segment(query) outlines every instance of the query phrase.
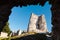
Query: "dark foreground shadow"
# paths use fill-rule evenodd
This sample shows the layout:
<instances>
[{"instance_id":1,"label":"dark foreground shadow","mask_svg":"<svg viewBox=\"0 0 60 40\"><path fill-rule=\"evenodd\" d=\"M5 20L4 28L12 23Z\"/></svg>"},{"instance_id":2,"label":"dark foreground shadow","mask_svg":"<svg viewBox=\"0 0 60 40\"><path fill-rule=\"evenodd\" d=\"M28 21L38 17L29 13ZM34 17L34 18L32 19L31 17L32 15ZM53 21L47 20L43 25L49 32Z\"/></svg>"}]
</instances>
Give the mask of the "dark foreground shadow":
<instances>
[{"instance_id":1,"label":"dark foreground shadow","mask_svg":"<svg viewBox=\"0 0 60 40\"><path fill-rule=\"evenodd\" d=\"M30 35L18 38L12 39L10 40L47 40L47 36L44 34L33 34L35 35Z\"/></svg>"}]
</instances>

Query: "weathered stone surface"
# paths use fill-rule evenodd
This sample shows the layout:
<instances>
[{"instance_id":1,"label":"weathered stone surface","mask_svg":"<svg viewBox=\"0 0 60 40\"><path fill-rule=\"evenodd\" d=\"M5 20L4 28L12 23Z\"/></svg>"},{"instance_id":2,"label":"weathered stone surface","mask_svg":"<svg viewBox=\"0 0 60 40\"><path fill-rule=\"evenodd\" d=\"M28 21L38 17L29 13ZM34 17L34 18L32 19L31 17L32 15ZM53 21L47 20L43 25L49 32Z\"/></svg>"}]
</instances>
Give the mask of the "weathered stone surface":
<instances>
[{"instance_id":1,"label":"weathered stone surface","mask_svg":"<svg viewBox=\"0 0 60 40\"><path fill-rule=\"evenodd\" d=\"M38 16L32 13L30 19L30 21L28 25L28 30L26 31L31 32L35 32L36 28L36 24L38 19Z\"/></svg>"},{"instance_id":2,"label":"weathered stone surface","mask_svg":"<svg viewBox=\"0 0 60 40\"><path fill-rule=\"evenodd\" d=\"M20 29L16 32L11 32L9 36L19 36L23 33L22 32Z\"/></svg>"},{"instance_id":3,"label":"weathered stone surface","mask_svg":"<svg viewBox=\"0 0 60 40\"><path fill-rule=\"evenodd\" d=\"M0 37L4 38L8 38L8 33L2 32L1 31Z\"/></svg>"},{"instance_id":4,"label":"weathered stone surface","mask_svg":"<svg viewBox=\"0 0 60 40\"><path fill-rule=\"evenodd\" d=\"M29 24L27 32L28 31L29 32L33 32L42 33L46 33L47 32L47 28L46 21L44 15L38 16L32 13Z\"/></svg>"},{"instance_id":5,"label":"weathered stone surface","mask_svg":"<svg viewBox=\"0 0 60 40\"><path fill-rule=\"evenodd\" d=\"M17 34L19 37L22 33L22 31L20 30L19 31L18 29Z\"/></svg>"},{"instance_id":6,"label":"weathered stone surface","mask_svg":"<svg viewBox=\"0 0 60 40\"><path fill-rule=\"evenodd\" d=\"M47 32L48 30L47 31L47 26L46 22L45 17L46 16L42 15L40 16L39 16L37 24L38 24L38 29L43 32Z\"/></svg>"}]
</instances>

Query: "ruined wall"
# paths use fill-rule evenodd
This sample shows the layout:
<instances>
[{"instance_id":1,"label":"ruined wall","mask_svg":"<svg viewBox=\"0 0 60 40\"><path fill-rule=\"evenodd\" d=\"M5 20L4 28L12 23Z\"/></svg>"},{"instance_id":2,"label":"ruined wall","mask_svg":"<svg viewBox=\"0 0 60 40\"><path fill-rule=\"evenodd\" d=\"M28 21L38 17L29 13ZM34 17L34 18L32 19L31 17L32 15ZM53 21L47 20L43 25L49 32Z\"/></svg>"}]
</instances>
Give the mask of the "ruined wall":
<instances>
[{"instance_id":1,"label":"ruined wall","mask_svg":"<svg viewBox=\"0 0 60 40\"><path fill-rule=\"evenodd\" d=\"M32 13L30 19L28 26L28 30L26 31L31 32L35 32L36 30L36 25L38 18L38 16Z\"/></svg>"},{"instance_id":2,"label":"ruined wall","mask_svg":"<svg viewBox=\"0 0 60 40\"><path fill-rule=\"evenodd\" d=\"M40 17L39 15L38 22L38 29L43 32L48 32L46 21L45 17L46 16L42 15Z\"/></svg>"},{"instance_id":3,"label":"ruined wall","mask_svg":"<svg viewBox=\"0 0 60 40\"><path fill-rule=\"evenodd\" d=\"M31 18L30 16L30 20L28 26L28 30L26 31L30 32L43 33L49 32L47 30L47 26L46 21L44 15L38 16L37 15L32 13Z\"/></svg>"}]
</instances>

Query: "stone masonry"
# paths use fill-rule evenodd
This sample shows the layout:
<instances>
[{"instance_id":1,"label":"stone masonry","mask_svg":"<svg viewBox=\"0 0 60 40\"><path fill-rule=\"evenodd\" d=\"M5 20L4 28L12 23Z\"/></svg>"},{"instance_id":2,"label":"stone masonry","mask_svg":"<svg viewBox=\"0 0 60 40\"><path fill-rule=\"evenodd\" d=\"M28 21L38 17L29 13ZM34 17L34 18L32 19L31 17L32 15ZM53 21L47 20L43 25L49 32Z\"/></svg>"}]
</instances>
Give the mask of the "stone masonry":
<instances>
[{"instance_id":1,"label":"stone masonry","mask_svg":"<svg viewBox=\"0 0 60 40\"><path fill-rule=\"evenodd\" d=\"M38 16L32 13L31 18L30 16L30 21L28 26L28 30L26 31L31 32L43 33L46 33L47 32L47 28L46 21L44 15Z\"/></svg>"}]
</instances>

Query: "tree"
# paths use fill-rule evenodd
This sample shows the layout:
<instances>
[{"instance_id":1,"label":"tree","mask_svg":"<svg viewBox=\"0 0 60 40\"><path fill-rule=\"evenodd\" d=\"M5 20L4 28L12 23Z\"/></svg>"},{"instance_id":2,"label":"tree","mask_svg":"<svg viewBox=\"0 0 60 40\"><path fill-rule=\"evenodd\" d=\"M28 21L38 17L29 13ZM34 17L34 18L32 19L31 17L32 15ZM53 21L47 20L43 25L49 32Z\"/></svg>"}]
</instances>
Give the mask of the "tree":
<instances>
[{"instance_id":1,"label":"tree","mask_svg":"<svg viewBox=\"0 0 60 40\"><path fill-rule=\"evenodd\" d=\"M6 32L6 33L10 34L10 32L9 23L7 21L6 24L3 29L2 32Z\"/></svg>"}]
</instances>

